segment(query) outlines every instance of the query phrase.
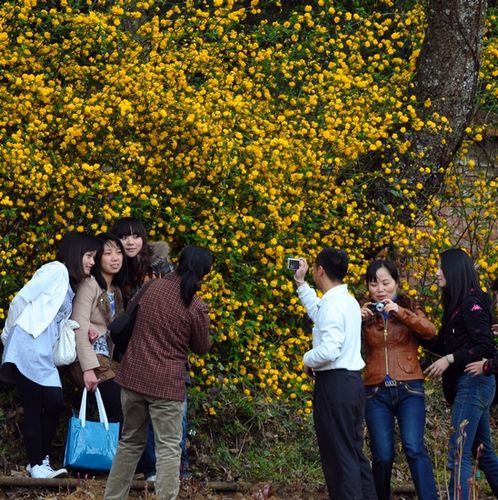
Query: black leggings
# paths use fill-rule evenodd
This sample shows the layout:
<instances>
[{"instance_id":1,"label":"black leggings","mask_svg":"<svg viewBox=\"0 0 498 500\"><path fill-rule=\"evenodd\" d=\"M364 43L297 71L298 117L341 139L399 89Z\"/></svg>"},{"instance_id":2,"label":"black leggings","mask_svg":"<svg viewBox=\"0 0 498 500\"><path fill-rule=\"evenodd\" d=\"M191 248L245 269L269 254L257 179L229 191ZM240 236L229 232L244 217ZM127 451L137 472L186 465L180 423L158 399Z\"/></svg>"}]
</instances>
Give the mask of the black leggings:
<instances>
[{"instance_id":1,"label":"black leggings","mask_svg":"<svg viewBox=\"0 0 498 500\"><path fill-rule=\"evenodd\" d=\"M56 433L60 415L63 409L64 404L63 393L61 387L49 387L40 385L27 378L16 368L15 371L15 378L16 386L20 396L22 405L24 409L23 430L23 438L27 453L29 462L31 466L40 465L45 457L50 454L52 443Z\"/></svg>"},{"instance_id":2,"label":"black leggings","mask_svg":"<svg viewBox=\"0 0 498 500\"><path fill-rule=\"evenodd\" d=\"M123 416L120 397L120 386L112 379L97 384L100 391L109 422L119 422L121 425L123 421Z\"/></svg>"}]
</instances>

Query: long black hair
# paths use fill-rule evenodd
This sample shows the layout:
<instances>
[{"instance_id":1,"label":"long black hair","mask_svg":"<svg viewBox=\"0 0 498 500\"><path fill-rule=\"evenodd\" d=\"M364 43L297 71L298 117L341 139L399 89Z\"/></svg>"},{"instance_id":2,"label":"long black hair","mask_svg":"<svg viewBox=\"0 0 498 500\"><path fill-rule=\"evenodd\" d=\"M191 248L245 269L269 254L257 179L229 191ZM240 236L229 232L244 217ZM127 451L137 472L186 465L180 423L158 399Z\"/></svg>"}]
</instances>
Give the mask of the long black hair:
<instances>
[{"instance_id":1,"label":"long black hair","mask_svg":"<svg viewBox=\"0 0 498 500\"><path fill-rule=\"evenodd\" d=\"M65 264L68 271L70 284L74 292L78 285L87 277L84 271L82 261L84 254L88 252L95 252L100 248L101 243L95 236L85 233L75 231L71 231L64 234L58 245L56 256L56 260Z\"/></svg>"},{"instance_id":2,"label":"long black hair","mask_svg":"<svg viewBox=\"0 0 498 500\"><path fill-rule=\"evenodd\" d=\"M152 249L148 243L147 233L142 222L134 217L123 217L116 220L110 229L110 233L116 235L119 239L123 239L131 235L136 235L142 238L143 244L142 248L138 254L132 258L126 256L126 252L124 255L126 263L127 273L125 278L124 285L129 288L128 292L133 295L134 291L140 287L143 283L145 276L149 271L152 255Z\"/></svg>"},{"instance_id":3,"label":"long black hair","mask_svg":"<svg viewBox=\"0 0 498 500\"><path fill-rule=\"evenodd\" d=\"M449 319L462 303L469 294L481 296L485 295L482 291L480 285L479 278L475 269L473 259L461 249L457 248L453 248L440 253L440 266L447 284L442 289L443 322Z\"/></svg>"},{"instance_id":4,"label":"long black hair","mask_svg":"<svg viewBox=\"0 0 498 500\"><path fill-rule=\"evenodd\" d=\"M182 299L186 307L190 305L202 279L211 269L212 261L212 257L209 251L203 248L192 246L185 247L180 255L177 271L181 278L181 283L180 287Z\"/></svg>"},{"instance_id":5,"label":"long black hair","mask_svg":"<svg viewBox=\"0 0 498 500\"><path fill-rule=\"evenodd\" d=\"M112 284L119 287L123 285L126 275L126 262L124 249L120 239L116 235L109 233L101 233L96 236L100 243L95 259L95 264L92 269L91 273L95 278L102 290L107 290L107 284L101 270L101 260L107 243L110 243L116 246L120 250L123 255L123 263L121 268L113 277Z\"/></svg>"}]
</instances>

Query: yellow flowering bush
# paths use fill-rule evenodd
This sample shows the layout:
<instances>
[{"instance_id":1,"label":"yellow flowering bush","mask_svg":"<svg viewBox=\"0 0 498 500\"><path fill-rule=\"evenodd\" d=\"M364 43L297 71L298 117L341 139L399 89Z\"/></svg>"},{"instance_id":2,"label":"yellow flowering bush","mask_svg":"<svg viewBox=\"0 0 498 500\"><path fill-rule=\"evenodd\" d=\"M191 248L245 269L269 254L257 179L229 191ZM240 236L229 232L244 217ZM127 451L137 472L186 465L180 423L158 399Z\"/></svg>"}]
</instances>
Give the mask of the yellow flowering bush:
<instances>
[{"instance_id":1,"label":"yellow flowering bush","mask_svg":"<svg viewBox=\"0 0 498 500\"><path fill-rule=\"evenodd\" d=\"M445 190L422 206L412 202L425 185L401 177L395 157L410 148L403 136L407 127L436 134L449 128L446 118L435 114L425 122L418 116L410 85L423 36L425 15L419 2L402 12L385 1L383 11L347 10L338 2L320 0L279 16L280 2L226 0L177 2L116 0L6 0L0 7L0 64L2 68L0 130L0 318L5 316L9 300L38 265L54 257L55 243L67 229L104 231L116 217L133 214L144 220L152 239L167 239L175 251L192 242L212 250L216 264L201 293L209 303L215 347L209 356L191 359L196 389L235 387L249 398L258 390L268 398L307 399L311 387L302 372L302 354L310 346L310 329L293 289L292 275L285 267L287 256L305 256L311 261L324 245L345 248L351 260L348 282L359 294L368 260L381 248L405 261L405 288L409 294L429 294L439 248L457 243L473 247L484 279L495 276L498 269L496 234L487 222L496 221L496 183L477 168L469 179L456 161ZM496 16L491 13L481 74L483 106L495 110L498 98ZM398 202L384 204L366 197L367 189L381 183ZM478 218L464 228L454 228L452 213ZM486 135L485 123L480 132L470 126L468 144ZM389 151L391 162L376 162ZM266 19L262 11L271 8L275 15ZM216 403L207 410L216 413Z\"/></svg>"}]
</instances>

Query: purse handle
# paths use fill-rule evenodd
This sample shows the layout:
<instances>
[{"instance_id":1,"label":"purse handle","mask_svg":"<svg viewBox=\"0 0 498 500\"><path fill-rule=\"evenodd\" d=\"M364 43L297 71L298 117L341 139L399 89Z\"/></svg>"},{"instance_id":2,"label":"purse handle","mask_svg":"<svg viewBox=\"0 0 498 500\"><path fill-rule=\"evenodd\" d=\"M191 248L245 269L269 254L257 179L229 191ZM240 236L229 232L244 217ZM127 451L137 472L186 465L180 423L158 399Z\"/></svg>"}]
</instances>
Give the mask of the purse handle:
<instances>
[{"instance_id":1,"label":"purse handle","mask_svg":"<svg viewBox=\"0 0 498 500\"><path fill-rule=\"evenodd\" d=\"M103 401L98 387L95 392L96 399L99 416L99 421L104 424L105 429L109 430L108 420ZM78 417L81 422L81 425L84 429L86 422L86 417L87 395L87 391L86 386L83 390L83 392L80 407L79 415Z\"/></svg>"}]
</instances>

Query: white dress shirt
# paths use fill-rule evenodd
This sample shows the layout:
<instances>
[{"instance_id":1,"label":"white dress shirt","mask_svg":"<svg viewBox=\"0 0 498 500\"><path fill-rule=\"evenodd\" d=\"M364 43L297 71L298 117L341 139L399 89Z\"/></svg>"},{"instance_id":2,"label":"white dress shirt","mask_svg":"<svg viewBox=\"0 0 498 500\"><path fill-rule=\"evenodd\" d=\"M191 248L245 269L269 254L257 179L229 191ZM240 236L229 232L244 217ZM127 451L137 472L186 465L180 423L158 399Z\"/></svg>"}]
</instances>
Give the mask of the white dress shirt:
<instances>
[{"instance_id":1,"label":"white dress shirt","mask_svg":"<svg viewBox=\"0 0 498 500\"><path fill-rule=\"evenodd\" d=\"M336 286L328 290L320 300L314 290L306 282L298 288L298 295L302 304L306 309L309 316L314 324L312 334L312 349L305 353L303 360L305 365L316 371L335 369L345 369L353 371L360 371L365 365L361 355L361 319L360 306L354 297L350 295L345 284Z\"/></svg>"}]
</instances>

